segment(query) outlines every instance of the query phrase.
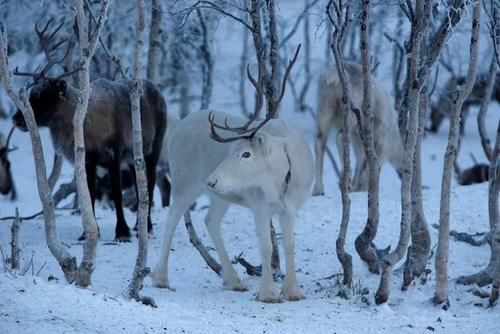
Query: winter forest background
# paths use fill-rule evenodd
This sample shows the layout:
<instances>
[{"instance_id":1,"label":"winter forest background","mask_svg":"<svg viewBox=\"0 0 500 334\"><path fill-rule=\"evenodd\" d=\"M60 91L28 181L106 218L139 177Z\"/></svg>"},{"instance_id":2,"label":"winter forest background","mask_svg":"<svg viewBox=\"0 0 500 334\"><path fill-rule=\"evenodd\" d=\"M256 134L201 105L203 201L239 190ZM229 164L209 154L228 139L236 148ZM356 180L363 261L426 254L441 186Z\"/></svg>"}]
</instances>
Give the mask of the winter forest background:
<instances>
[{"instance_id":1,"label":"winter forest background","mask_svg":"<svg viewBox=\"0 0 500 334\"><path fill-rule=\"evenodd\" d=\"M450 1L231 0L193 1L0 0L1 39L0 52L0 132L7 136L12 126L11 116L23 105L24 88L31 82L26 76L10 76L11 71L38 72L47 62L34 26L42 28L50 21L49 32L62 25L53 38L64 42L55 55L64 61L50 69L51 78L82 67L92 80L103 78L133 83L142 78L152 81L165 97L168 114L177 120L205 108L251 118L256 92L247 75L247 68L256 77L264 65L267 77L262 82L266 98L277 97L289 64L300 44L299 53L286 81L286 90L279 108L279 117L304 132L314 157L319 138L317 115L320 96L320 78L333 69L342 72L341 59L363 64L363 80L371 73L387 92L396 115L405 150L400 178L393 168L370 155L370 139L384 136L370 130L370 117L380 112L368 104L353 106L348 101L363 98L364 89L350 87L340 109L355 116L349 126L354 129L351 136L329 134L323 172L324 196L312 196L299 212L295 229L295 260L299 285L306 298L302 301L267 304L255 300L261 278L248 274L248 263L260 265L259 246L251 213L245 208L232 205L222 221L223 238L237 272L248 290L242 293L224 290L221 279L200 255L200 249L219 261L203 221L207 210L208 198L200 197L191 211L192 224L181 222L175 232L169 266L170 289L156 289L143 269L154 265L160 255L164 227L169 207L163 207L158 189L154 192L153 234L145 238L145 220L140 220L141 237L125 243L114 241L115 212L110 199L96 201L95 218L100 227L100 239L77 241L83 230L92 231L94 219L84 193L74 185L75 167L57 157L47 128L39 128L43 155L36 164L33 158L39 151L29 134L15 130L7 147L0 147L1 164L8 158L17 196L0 195L0 333L58 332L205 333L274 333L281 331L316 333L467 333L499 331L498 300L500 281L500 222L498 216L500 133L500 4L498 0ZM367 156L368 189L357 191L341 173L347 159L342 160L336 147L357 139L360 127ZM89 86L80 70L64 78L67 84L84 91ZM125 209L125 217L131 229L137 212ZM145 25L142 34L138 22L142 7ZM283 244L281 232L276 224L276 243ZM60 261L75 258L73 270ZM47 175L36 174L44 160ZM275 275L277 287L283 283L283 276ZM356 161L352 151L349 162L353 169ZM264 50L260 64L255 50ZM266 102L261 117L272 107ZM131 93L131 106L139 96ZM256 38L257 23L262 33ZM285 261L281 251L281 272ZM17 209L22 219L14 219Z\"/></svg>"}]
</instances>

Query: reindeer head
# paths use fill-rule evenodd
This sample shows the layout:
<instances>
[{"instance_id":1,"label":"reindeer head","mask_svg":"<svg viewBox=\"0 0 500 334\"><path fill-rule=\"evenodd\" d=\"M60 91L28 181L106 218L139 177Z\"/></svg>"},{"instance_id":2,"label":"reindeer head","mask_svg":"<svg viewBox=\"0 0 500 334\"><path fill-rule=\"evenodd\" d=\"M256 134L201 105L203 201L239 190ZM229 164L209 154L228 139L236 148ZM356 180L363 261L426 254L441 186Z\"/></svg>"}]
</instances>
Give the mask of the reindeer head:
<instances>
[{"instance_id":1,"label":"reindeer head","mask_svg":"<svg viewBox=\"0 0 500 334\"><path fill-rule=\"evenodd\" d=\"M35 30L39 38L42 49L47 59L47 63L41 71L37 72L20 72L18 68L15 69L14 74L20 76L27 76L32 78L32 82L28 85L29 91L29 100L35 116L36 121L39 126L46 126L51 118L51 114L57 105L66 95L67 84L62 78L81 70L79 69L70 72L66 72L55 78L48 77L47 75L50 69L56 65L62 63L69 53L71 44L68 39L64 39L58 42L51 42L51 41L64 24L64 21L60 22L58 26L50 33L47 32L54 19L50 19L46 24L44 28L40 29L36 23ZM13 123L23 131L27 131L27 127L23 115L19 109L13 117ZM54 53L64 42L68 42L68 47L63 56L58 59L56 59Z\"/></svg>"},{"instance_id":2,"label":"reindeer head","mask_svg":"<svg viewBox=\"0 0 500 334\"><path fill-rule=\"evenodd\" d=\"M14 190L14 184L12 178L10 167L10 162L8 158L8 154L16 148L9 148L9 144L14 128L13 126L6 139L2 133L0 133L0 193L4 195L8 194Z\"/></svg>"},{"instance_id":3,"label":"reindeer head","mask_svg":"<svg viewBox=\"0 0 500 334\"><path fill-rule=\"evenodd\" d=\"M212 173L207 179L207 183L209 190L222 197L231 201L236 201L246 193L252 193L258 196L265 196L272 200L278 200L282 194L291 168L289 158L282 138L267 134L266 132L260 131L248 140L241 140L237 141L232 144L226 157Z\"/></svg>"},{"instance_id":4,"label":"reindeer head","mask_svg":"<svg viewBox=\"0 0 500 334\"><path fill-rule=\"evenodd\" d=\"M248 191L259 192L277 198L282 194L283 185L288 182L290 170L290 162L285 148L285 144L281 139L259 130L272 119L276 117L277 110L285 92L286 84L289 74L298 56L300 49L300 44L293 57L289 62L282 81L280 94L276 97L272 96L269 91L264 89L265 76L260 66L257 81L251 74L247 65L247 76L256 90L256 104L255 111L251 118L241 127L230 126L226 118L224 125L216 124L213 113L209 113L210 135L213 140L223 143L234 142L230 147L228 155L207 179L207 184L210 190L219 195L233 201L243 200L242 194ZM256 121L264 103L264 94L270 107L266 117L253 127L250 126ZM217 133L217 129L233 132L238 135L230 137L223 137Z\"/></svg>"},{"instance_id":5,"label":"reindeer head","mask_svg":"<svg viewBox=\"0 0 500 334\"><path fill-rule=\"evenodd\" d=\"M65 81L60 79L51 79L47 78L37 83L34 84L30 91L29 100L38 126L47 126L50 121L52 113L55 107L65 98L67 86ZM25 132L28 130L22 113L19 109L14 115L12 119L15 126Z\"/></svg>"}]
</instances>

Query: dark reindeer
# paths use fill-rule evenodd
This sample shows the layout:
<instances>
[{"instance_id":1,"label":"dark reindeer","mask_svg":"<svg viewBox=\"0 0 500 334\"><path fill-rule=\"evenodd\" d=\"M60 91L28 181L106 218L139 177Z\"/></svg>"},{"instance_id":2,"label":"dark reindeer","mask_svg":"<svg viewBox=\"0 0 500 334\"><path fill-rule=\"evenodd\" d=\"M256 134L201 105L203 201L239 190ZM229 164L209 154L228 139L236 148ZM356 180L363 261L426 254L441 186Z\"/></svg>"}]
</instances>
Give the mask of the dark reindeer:
<instances>
[{"instance_id":1,"label":"dark reindeer","mask_svg":"<svg viewBox=\"0 0 500 334\"><path fill-rule=\"evenodd\" d=\"M0 135L0 192L2 195L6 195L10 194L10 199L14 201L17 197L17 195L11 171L10 160L9 162L8 154L16 149L9 147L11 137L15 127L12 127L9 133L6 138L1 132Z\"/></svg>"},{"instance_id":2,"label":"dark reindeer","mask_svg":"<svg viewBox=\"0 0 500 334\"><path fill-rule=\"evenodd\" d=\"M116 219L115 238L120 241L130 241L131 234L124 217L122 202L122 185L120 167L122 162L133 164L133 149L130 101L130 90L127 81L115 82L104 79L98 79L90 83L90 93L87 116L84 125L84 130L86 153L86 167L87 179L93 207L96 196L96 167L100 166L109 170L113 200L116 210ZM73 116L75 112L78 92L75 88L68 86L61 76L57 78L51 78L47 76L49 69L62 61L54 58L52 52L65 41L50 45L50 40L60 28L62 24L47 36L46 31L51 22L50 20L42 31L36 25L35 28L48 62L40 73L21 73L16 69L15 74L30 76L34 79L30 91L29 98L38 127L48 127L56 150L72 163L74 162ZM143 133L143 147L148 179L149 204L148 219L148 231L152 230L150 213L157 166L166 127L166 102L160 93L151 82L142 81L143 93L140 100L141 117ZM23 131L27 129L22 113L18 111L13 117L14 124Z\"/></svg>"},{"instance_id":3,"label":"dark reindeer","mask_svg":"<svg viewBox=\"0 0 500 334\"><path fill-rule=\"evenodd\" d=\"M462 85L465 79L464 77L457 77L452 72L452 77L447 82L437 100L431 104L430 123L429 131L434 133L438 132L440 126L445 118L449 118L452 105L453 94L456 92L457 86ZM477 75L477 78L471 93L464 103L461 112L460 134L463 135L465 127L465 122L471 106L479 106L484 97L487 87L487 81L488 79L486 74ZM496 76L493 90L491 100L500 103L500 74L497 74Z\"/></svg>"}]
</instances>

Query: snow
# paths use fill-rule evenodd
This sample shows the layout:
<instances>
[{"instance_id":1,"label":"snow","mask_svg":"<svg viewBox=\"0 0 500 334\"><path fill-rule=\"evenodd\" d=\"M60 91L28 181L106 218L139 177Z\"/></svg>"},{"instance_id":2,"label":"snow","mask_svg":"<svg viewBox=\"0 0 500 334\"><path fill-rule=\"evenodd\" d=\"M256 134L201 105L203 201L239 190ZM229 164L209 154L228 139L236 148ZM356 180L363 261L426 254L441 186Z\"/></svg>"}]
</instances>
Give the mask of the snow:
<instances>
[{"instance_id":1,"label":"snow","mask_svg":"<svg viewBox=\"0 0 500 334\"><path fill-rule=\"evenodd\" d=\"M152 288L150 278L146 279L143 294L154 298L159 308L154 309L126 299L125 294L133 269L137 252L137 240L127 243L113 243L115 216L113 211L100 204L96 205L96 215L101 231L91 289L83 289L67 284L58 265L46 246L42 218L23 222L20 233L22 267L28 267L25 274L9 272L0 266L0 333L123 333L456 333L497 332L500 325L499 308L489 309L474 304L487 304L470 292L471 287L457 286L454 281L459 275L474 273L487 265L489 257L489 246L473 247L454 241L450 241L449 284L451 308L447 311L436 307L430 302L435 290L434 258L427 267L432 270L425 285L418 280L407 292L400 291L402 272L396 271L391 280L391 293L388 304L376 306L373 299L380 278L368 272L354 250L354 239L362 231L366 218L366 193L353 193L350 226L346 242L347 251L353 256L355 292L348 300L338 297L336 278L327 278L342 271L335 253L335 241L339 228L342 207L336 179L328 160L325 164L325 197L312 197L298 214L296 229L296 260L298 280L306 300L276 304L264 304L254 300L261 279L247 276L241 266L236 269L249 291L235 292L224 290L221 279L208 268L189 241L188 235L181 222L176 231L169 266L169 280L175 291ZM0 216L12 215L16 206L22 215L29 215L41 209L36 187L32 154L28 135L15 131L12 142L20 149L10 154L19 197L16 203L0 196ZM451 198L451 228L457 230L472 233L488 230L487 183L462 188L454 183ZM447 139L447 126L443 126L438 134L425 136L423 143L423 159L424 207L428 224L438 223L442 163ZM235 80L239 50L238 31L231 33L230 24L222 20L217 37L219 47L226 38L237 47L218 50L217 79L221 82L214 94L214 107L238 113ZM399 235L400 205L399 179L393 169L386 165L382 171L381 183L380 224L376 241L377 247L395 246ZM257 239L249 210L232 206L223 220L223 235L231 258L243 252L251 263L260 264ZM82 244L75 241L81 233L80 217L71 214L70 210L57 210L57 233L72 254L81 260ZM472 165L468 153L472 151L480 162L486 161L480 145L475 119L478 110L473 110L469 117L459 159L462 168ZM154 265L159 256L164 225L168 209L159 208L159 197L156 193L157 202L153 212L154 234L150 239L148 264ZM282 117L303 130L313 150L314 128L310 115L294 113L290 97L284 101ZM192 214L194 225L206 244L212 245L203 223L206 200L202 198ZM7 256L10 251L10 221L0 221L0 247ZM493 137L500 115L500 105L493 104L487 116L488 133ZM47 130L41 130L48 170L52 164L52 148ZM315 40L313 57L322 58L324 42ZM60 182L68 182L72 177L71 166L65 164ZM7 132L10 126L9 120L0 120L0 131ZM127 209L126 217L130 227L136 217ZM432 245L436 245L437 231L431 227ZM365 287L369 291L367 295L359 294ZM309 101L314 106L314 96ZM332 137L330 147L335 147Z\"/></svg>"}]
</instances>

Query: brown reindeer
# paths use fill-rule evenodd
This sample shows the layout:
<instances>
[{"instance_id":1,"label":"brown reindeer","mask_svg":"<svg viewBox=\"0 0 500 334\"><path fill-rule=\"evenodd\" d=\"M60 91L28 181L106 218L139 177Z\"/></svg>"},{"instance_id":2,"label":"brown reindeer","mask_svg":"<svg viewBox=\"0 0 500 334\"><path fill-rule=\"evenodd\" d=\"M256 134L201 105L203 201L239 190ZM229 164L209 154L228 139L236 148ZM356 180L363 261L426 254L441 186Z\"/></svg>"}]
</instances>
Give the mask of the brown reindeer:
<instances>
[{"instance_id":1,"label":"brown reindeer","mask_svg":"<svg viewBox=\"0 0 500 334\"><path fill-rule=\"evenodd\" d=\"M109 170L113 200L116 210L116 219L115 238L120 241L129 241L131 236L129 228L125 221L122 204L122 187L120 167L123 162L131 164L133 160L133 147L130 102L130 89L127 81L115 82L104 79L98 79L90 83L90 93L87 116L84 125L87 179L93 207L96 196L96 169L98 165ZM49 40L60 27L47 37L45 33L50 22L41 30L35 28L49 63L40 73L21 73L16 70L17 74L33 76L34 80L28 96L38 127L48 127L56 150L72 163L74 162L73 116L75 112L78 93L76 89L70 86L61 78L50 78L46 76L50 68L59 62L52 57L51 53L61 42L50 47ZM143 147L148 179L149 204L148 219L148 230L151 231L152 227L150 214L153 188L155 183L156 171L166 126L166 103L161 94L150 81L142 81L143 93L140 100L140 105L143 136ZM14 124L24 132L27 128L22 113L18 111L13 117Z\"/></svg>"},{"instance_id":2,"label":"brown reindeer","mask_svg":"<svg viewBox=\"0 0 500 334\"><path fill-rule=\"evenodd\" d=\"M452 75L443 88L437 100L431 104L430 123L429 131L434 133L438 132L440 126L445 118L449 118L452 107L452 103L457 87L463 83L465 78ZM460 134L463 135L465 127L465 122L471 106L476 106L480 105L483 98L484 98L487 87L487 74L482 74L477 76L477 78L471 93L464 103L461 112ZM500 103L500 72L496 76L493 90L491 100Z\"/></svg>"},{"instance_id":3,"label":"brown reindeer","mask_svg":"<svg viewBox=\"0 0 500 334\"><path fill-rule=\"evenodd\" d=\"M17 199L17 195L11 171L10 160L9 162L8 154L16 149L9 147L11 137L15 127L12 128L6 138L1 132L0 135L0 192L2 195L6 195L10 194L10 199L13 200Z\"/></svg>"}]
</instances>

